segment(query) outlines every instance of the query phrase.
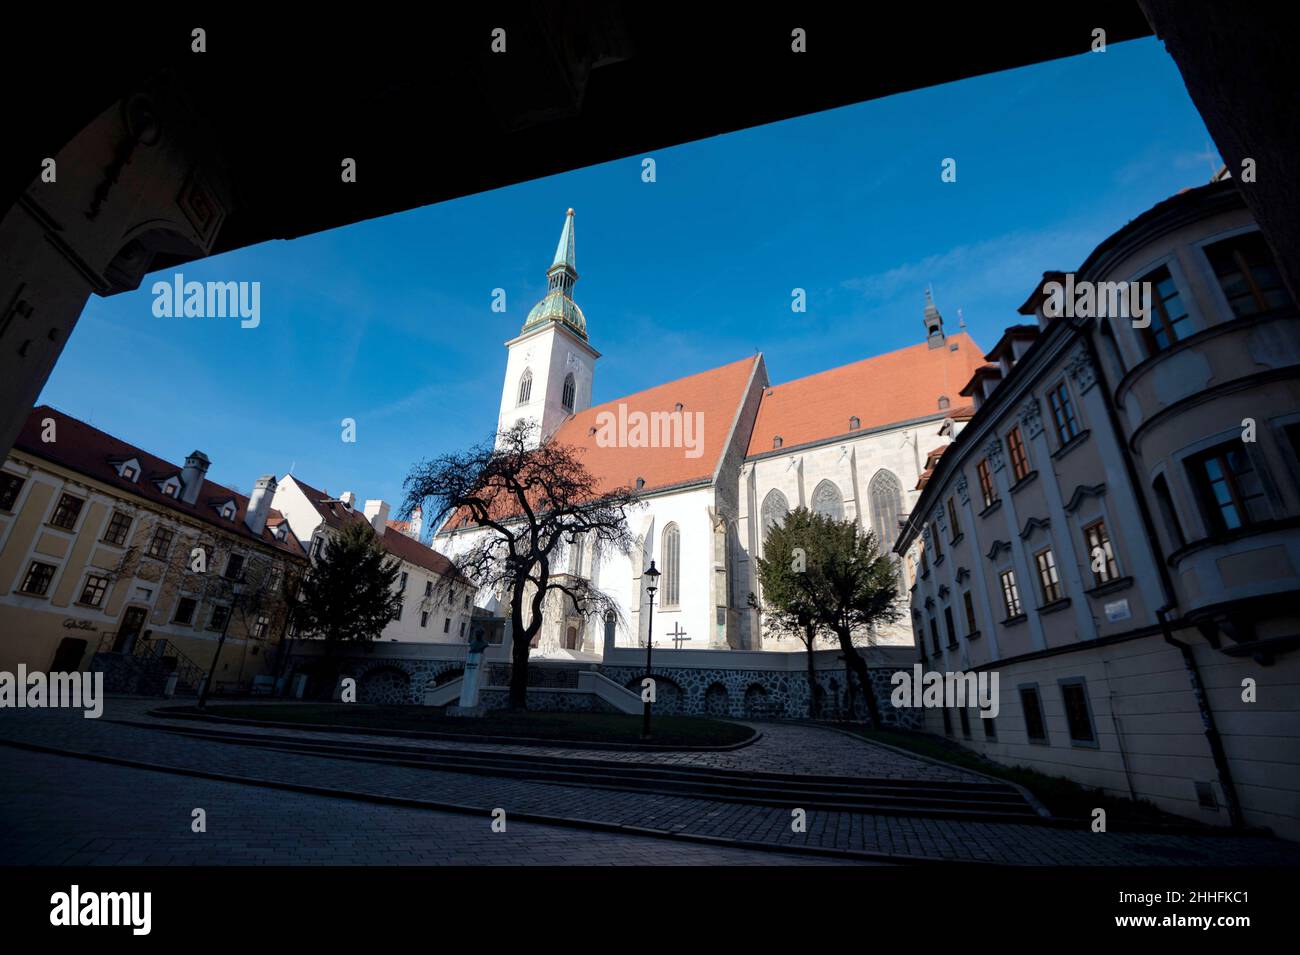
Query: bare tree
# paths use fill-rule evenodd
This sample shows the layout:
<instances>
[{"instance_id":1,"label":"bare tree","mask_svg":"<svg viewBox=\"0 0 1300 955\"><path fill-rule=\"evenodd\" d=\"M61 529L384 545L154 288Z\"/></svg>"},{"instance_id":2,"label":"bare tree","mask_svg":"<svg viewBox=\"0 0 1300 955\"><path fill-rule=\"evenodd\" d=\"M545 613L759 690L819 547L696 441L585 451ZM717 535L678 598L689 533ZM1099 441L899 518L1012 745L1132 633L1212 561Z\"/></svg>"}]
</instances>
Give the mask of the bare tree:
<instances>
[{"instance_id":1,"label":"bare tree","mask_svg":"<svg viewBox=\"0 0 1300 955\"><path fill-rule=\"evenodd\" d=\"M452 558L457 571L483 589L498 593L509 603L513 642L509 700L511 709L527 708L527 670L531 641L541 631L546 603L568 598L577 614L599 617L618 610L613 598L591 585L589 579L565 573L559 564L566 544L580 538L591 542L595 550L628 551L634 543L628 527L627 510L640 500L630 487L606 489L582 466L579 449L549 441L532 446L536 425L521 421L492 442L415 465L405 480L404 517L419 504L435 526L450 518L453 527L479 529L468 549Z\"/></svg>"}]
</instances>

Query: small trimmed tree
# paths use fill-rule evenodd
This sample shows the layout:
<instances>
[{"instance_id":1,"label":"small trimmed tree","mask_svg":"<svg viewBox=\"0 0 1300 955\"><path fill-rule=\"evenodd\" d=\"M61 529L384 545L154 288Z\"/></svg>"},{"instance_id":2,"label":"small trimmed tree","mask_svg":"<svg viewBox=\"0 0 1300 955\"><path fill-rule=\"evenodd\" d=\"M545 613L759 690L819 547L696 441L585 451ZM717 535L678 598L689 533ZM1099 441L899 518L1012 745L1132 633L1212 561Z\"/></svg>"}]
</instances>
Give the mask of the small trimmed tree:
<instances>
[{"instance_id":1,"label":"small trimmed tree","mask_svg":"<svg viewBox=\"0 0 1300 955\"><path fill-rule=\"evenodd\" d=\"M787 613L806 614L816 626L829 630L838 640L848 670L858 678L873 726L881 726L879 705L871 685L867 663L853 642L855 634L865 634L869 642L878 624L895 621L901 614L897 600L897 577L891 557L880 554L873 532L860 533L854 521L840 521L800 508L788 515L781 526L793 528L788 540L790 573L778 572L776 598L784 601L774 608ZM803 548L802 560L795 562L793 547ZM773 602L765 586L764 604ZM780 528L774 527L769 533L769 543Z\"/></svg>"},{"instance_id":2,"label":"small trimmed tree","mask_svg":"<svg viewBox=\"0 0 1300 955\"><path fill-rule=\"evenodd\" d=\"M346 643L368 643L375 640L400 609L402 597L395 588L401 563L390 557L370 525L359 520L348 524L327 539L315 563L301 582L298 590L300 599L295 608L294 621L299 632L324 641L326 661L330 661L340 646ZM327 662L327 677L333 670Z\"/></svg>"},{"instance_id":3,"label":"small trimmed tree","mask_svg":"<svg viewBox=\"0 0 1300 955\"><path fill-rule=\"evenodd\" d=\"M810 720L820 716L814 653L816 641L824 634L811 591L805 586L806 560L808 551L816 548L818 526L811 511L801 507L786 516L784 521L770 529L764 545L765 556L758 558L758 575L763 595L762 605L755 594L749 594L749 605L764 610L763 627L773 634L798 638L805 646L809 700L808 713Z\"/></svg>"}]
</instances>

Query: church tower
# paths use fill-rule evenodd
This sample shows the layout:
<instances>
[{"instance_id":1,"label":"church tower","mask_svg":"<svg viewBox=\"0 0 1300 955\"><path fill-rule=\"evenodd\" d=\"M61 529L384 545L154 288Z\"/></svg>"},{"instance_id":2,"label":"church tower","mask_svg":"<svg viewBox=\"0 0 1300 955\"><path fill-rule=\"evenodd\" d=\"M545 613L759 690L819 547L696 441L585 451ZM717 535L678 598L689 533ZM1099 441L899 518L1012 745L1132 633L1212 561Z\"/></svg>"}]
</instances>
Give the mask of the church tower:
<instances>
[{"instance_id":1,"label":"church tower","mask_svg":"<svg viewBox=\"0 0 1300 955\"><path fill-rule=\"evenodd\" d=\"M933 301L931 289L927 288L926 293L926 303L923 314L923 320L925 325L928 347L933 348L943 347L946 341L946 337L943 326L943 319Z\"/></svg>"},{"instance_id":2,"label":"church tower","mask_svg":"<svg viewBox=\"0 0 1300 955\"><path fill-rule=\"evenodd\" d=\"M574 227L574 210L570 208L567 213L553 262L547 272L548 288L546 295L530 310L518 337L506 342L508 353L498 424L499 431L507 431L519 420L527 419L540 427L535 439L549 437L567 417L590 406L595 361L600 355L588 343L585 317L571 295L577 280Z\"/></svg>"}]
</instances>

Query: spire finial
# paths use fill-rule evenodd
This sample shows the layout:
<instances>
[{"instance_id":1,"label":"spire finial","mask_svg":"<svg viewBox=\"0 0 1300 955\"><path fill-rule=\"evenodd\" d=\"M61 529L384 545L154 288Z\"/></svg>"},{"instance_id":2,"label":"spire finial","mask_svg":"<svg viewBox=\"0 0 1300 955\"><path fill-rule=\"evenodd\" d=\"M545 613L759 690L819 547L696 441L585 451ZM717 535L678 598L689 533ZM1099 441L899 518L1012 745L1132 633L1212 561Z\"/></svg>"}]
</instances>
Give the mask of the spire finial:
<instances>
[{"instance_id":1,"label":"spire finial","mask_svg":"<svg viewBox=\"0 0 1300 955\"><path fill-rule=\"evenodd\" d=\"M573 273L573 279L576 280L576 263L574 229L574 210L570 207L566 213L566 217L551 269L562 267Z\"/></svg>"}]
</instances>

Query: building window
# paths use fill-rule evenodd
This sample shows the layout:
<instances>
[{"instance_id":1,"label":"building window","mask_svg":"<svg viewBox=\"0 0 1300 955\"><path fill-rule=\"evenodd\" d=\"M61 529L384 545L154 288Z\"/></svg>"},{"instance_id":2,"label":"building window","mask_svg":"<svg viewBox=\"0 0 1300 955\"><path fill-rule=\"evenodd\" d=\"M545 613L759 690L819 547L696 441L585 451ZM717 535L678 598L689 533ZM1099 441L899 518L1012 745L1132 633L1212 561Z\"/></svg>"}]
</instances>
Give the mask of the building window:
<instances>
[{"instance_id":1,"label":"building window","mask_svg":"<svg viewBox=\"0 0 1300 955\"><path fill-rule=\"evenodd\" d=\"M215 631L221 631L226 627L230 612L230 608L223 605L218 605L213 607L208 629Z\"/></svg>"},{"instance_id":2,"label":"building window","mask_svg":"<svg viewBox=\"0 0 1300 955\"><path fill-rule=\"evenodd\" d=\"M430 581L426 581L426 585L424 594L426 598L431 597L433 588L433 583L430 579Z\"/></svg>"},{"instance_id":3,"label":"building window","mask_svg":"<svg viewBox=\"0 0 1300 955\"><path fill-rule=\"evenodd\" d=\"M849 430L858 430L861 426L859 416L851 416L849 420Z\"/></svg>"},{"instance_id":4,"label":"building window","mask_svg":"<svg viewBox=\"0 0 1300 955\"><path fill-rule=\"evenodd\" d=\"M232 581L241 579L245 560L243 555L232 553L228 559L224 576L227 579Z\"/></svg>"},{"instance_id":5,"label":"building window","mask_svg":"<svg viewBox=\"0 0 1300 955\"><path fill-rule=\"evenodd\" d=\"M943 554L941 544L941 534L937 524L931 524L930 529L930 536L936 565L941 561Z\"/></svg>"},{"instance_id":6,"label":"building window","mask_svg":"<svg viewBox=\"0 0 1300 955\"><path fill-rule=\"evenodd\" d=\"M33 560L30 566L20 590L24 593L43 597L47 592L56 570L56 566Z\"/></svg>"},{"instance_id":7,"label":"building window","mask_svg":"<svg viewBox=\"0 0 1300 955\"><path fill-rule=\"evenodd\" d=\"M404 600L399 600L393 613L392 620L397 621L401 620L404 609Z\"/></svg>"},{"instance_id":8,"label":"building window","mask_svg":"<svg viewBox=\"0 0 1300 955\"><path fill-rule=\"evenodd\" d=\"M1168 268L1163 265L1139 280L1152 284L1150 324L1141 331L1149 356L1165 350L1189 334L1188 312L1180 297L1177 287Z\"/></svg>"},{"instance_id":9,"label":"building window","mask_svg":"<svg viewBox=\"0 0 1300 955\"><path fill-rule=\"evenodd\" d=\"M402 571L399 577L399 591L403 593L406 591L408 582L408 572Z\"/></svg>"},{"instance_id":10,"label":"building window","mask_svg":"<svg viewBox=\"0 0 1300 955\"><path fill-rule=\"evenodd\" d=\"M989 740L996 741L997 737L995 722L995 718L991 716L981 716L980 721L983 728L984 736Z\"/></svg>"},{"instance_id":11,"label":"building window","mask_svg":"<svg viewBox=\"0 0 1300 955\"><path fill-rule=\"evenodd\" d=\"M780 449L783 445L783 439L780 435L776 435L773 439L773 449Z\"/></svg>"},{"instance_id":12,"label":"building window","mask_svg":"<svg viewBox=\"0 0 1300 955\"><path fill-rule=\"evenodd\" d=\"M930 571L929 567L927 550L926 549L923 542L920 549L920 557L921 577L923 578L928 576Z\"/></svg>"},{"instance_id":13,"label":"building window","mask_svg":"<svg viewBox=\"0 0 1300 955\"><path fill-rule=\"evenodd\" d=\"M429 611L422 611L421 613L420 628L427 628L427 625L429 617Z\"/></svg>"},{"instance_id":14,"label":"building window","mask_svg":"<svg viewBox=\"0 0 1300 955\"><path fill-rule=\"evenodd\" d=\"M988 508L996 502L998 498L988 460L986 458L980 460L977 465L977 473L984 508Z\"/></svg>"},{"instance_id":15,"label":"building window","mask_svg":"<svg viewBox=\"0 0 1300 955\"><path fill-rule=\"evenodd\" d=\"M950 710L946 706L941 709L945 734L951 736L953 732L953 729Z\"/></svg>"},{"instance_id":16,"label":"building window","mask_svg":"<svg viewBox=\"0 0 1300 955\"><path fill-rule=\"evenodd\" d=\"M890 552L897 539L899 528L899 520L902 508L902 493L900 481L892 472L881 470L871 480L868 491L873 523L882 554Z\"/></svg>"},{"instance_id":17,"label":"building window","mask_svg":"<svg viewBox=\"0 0 1300 955\"><path fill-rule=\"evenodd\" d=\"M969 720L968 707L958 707L957 710L963 737L970 738L971 734Z\"/></svg>"},{"instance_id":18,"label":"building window","mask_svg":"<svg viewBox=\"0 0 1300 955\"><path fill-rule=\"evenodd\" d=\"M1067 444L1079 435L1081 431L1066 382L1062 381L1049 393L1049 400L1059 444L1063 445Z\"/></svg>"},{"instance_id":19,"label":"building window","mask_svg":"<svg viewBox=\"0 0 1300 955\"><path fill-rule=\"evenodd\" d=\"M958 645L952 611L950 606L944 606L944 615L948 646L953 649Z\"/></svg>"},{"instance_id":20,"label":"building window","mask_svg":"<svg viewBox=\"0 0 1300 955\"><path fill-rule=\"evenodd\" d=\"M118 546L122 545L126 540L132 519L128 514L115 510L111 517L104 535L104 542Z\"/></svg>"},{"instance_id":21,"label":"building window","mask_svg":"<svg viewBox=\"0 0 1300 955\"><path fill-rule=\"evenodd\" d=\"M1100 585L1118 577L1118 571L1107 529L1103 520L1098 520L1083 527L1086 550L1095 585Z\"/></svg>"},{"instance_id":22,"label":"building window","mask_svg":"<svg viewBox=\"0 0 1300 955\"><path fill-rule=\"evenodd\" d=\"M569 560L569 573L573 576L581 576L584 553L584 537L575 535L570 541Z\"/></svg>"},{"instance_id":23,"label":"building window","mask_svg":"<svg viewBox=\"0 0 1300 955\"><path fill-rule=\"evenodd\" d=\"M470 609L471 603L470 604L471 599L468 594L463 597L463 608L467 610Z\"/></svg>"},{"instance_id":24,"label":"building window","mask_svg":"<svg viewBox=\"0 0 1300 955\"><path fill-rule=\"evenodd\" d=\"M459 636L463 639L465 636L466 622L462 620L459 626Z\"/></svg>"},{"instance_id":25,"label":"building window","mask_svg":"<svg viewBox=\"0 0 1300 955\"><path fill-rule=\"evenodd\" d=\"M447 617L444 621L444 633L449 633L451 618Z\"/></svg>"},{"instance_id":26,"label":"building window","mask_svg":"<svg viewBox=\"0 0 1300 955\"><path fill-rule=\"evenodd\" d=\"M1266 502L1261 481L1242 442L1238 438L1199 454L1190 460L1189 467L1212 533L1221 533L1253 524L1266 517Z\"/></svg>"},{"instance_id":27,"label":"building window","mask_svg":"<svg viewBox=\"0 0 1300 955\"><path fill-rule=\"evenodd\" d=\"M949 497L947 503L947 509L950 527L950 542L956 543L961 534L955 502L953 498Z\"/></svg>"},{"instance_id":28,"label":"building window","mask_svg":"<svg viewBox=\"0 0 1300 955\"><path fill-rule=\"evenodd\" d=\"M950 407L950 399L946 396L941 395L938 400L938 410L948 410Z\"/></svg>"},{"instance_id":29,"label":"building window","mask_svg":"<svg viewBox=\"0 0 1300 955\"><path fill-rule=\"evenodd\" d=\"M1048 738L1042 711L1041 702L1037 686L1022 686L1019 691L1026 727L1027 737L1032 741L1046 742Z\"/></svg>"},{"instance_id":30,"label":"building window","mask_svg":"<svg viewBox=\"0 0 1300 955\"><path fill-rule=\"evenodd\" d=\"M1235 318L1243 318L1287 307L1288 298L1273 256L1262 234L1257 230L1208 245L1204 249Z\"/></svg>"},{"instance_id":31,"label":"building window","mask_svg":"<svg viewBox=\"0 0 1300 955\"><path fill-rule=\"evenodd\" d=\"M1013 619L1022 615L1022 609L1015 578L1014 571L1009 569L999 575L1004 608L1008 619Z\"/></svg>"},{"instance_id":32,"label":"building window","mask_svg":"<svg viewBox=\"0 0 1300 955\"><path fill-rule=\"evenodd\" d=\"M1035 558L1042 597L1044 604L1050 604L1060 599L1062 595L1057 568L1052 550L1046 548L1036 553Z\"/></svg>"},{"instance_id":33,"label":"building window","mask_svg":"<svg viewBox=\"0 0 1300 955\"><path fill-rule=\"evenodd\" d=\"M109 578L101 575L89 574L87 578L78 602L93 607L97 607L101 605L109 584Z\"/></svg>"},{"instance_id":34,"label":"building window","mask_svg":"<svg viewBox=\"0 0 1300 955\"><path fill-rule=\"evenodd\" d=\"M174 617L174 623L189 625L193 619L197 604L196 599L189 597L182 597L178 602Z\"/></svg>"},{"instance_id":35,"label":"building window","mask_svg":"<svg viewBox=\"0 0 1300 955\"><path fill-rule=\"evenodd\" d=\"M827 517L837 522L844 521L844 511L842 494L834 483L828 480L822 480L814 490L811 501L814 513Z\"/></svg>"},{"instance_id":36,"label":"building window","mask_svg":"<svg viewBox=\"0 0 1300 955\"><path fill-rule=\"evenodd\" d=\"M761 509L761 517L764 542L773 526L783 523L789 512L789 506L786 498L779 490L773 489L765 497Z\"/></svg>"},{"instance_id":37,"label":"building window","mask_svg":"<svg viewBox=\"0 0 1300 955\"><path fill-rule=\"evenodd\" d=\"M12 512L22 488L25 483L25 479L8 473L0 475L0 510Z\"/></svg>"},{"instance_id":38,"label":"building window","mask_svg":"<svg viewBox=\"0 0 1300 955\"><path fill-rule=\"evenodd\" d=\"M973 603L972 592L966 590L963 594L963 602L967 627L968 636L978 631Z\"/></svg>"},{"instance_id":39,"label":"building window","mask_svg":"<svg viewBox=\"0 0 1300 955\"><path fill-rule=\"evenodd\" d=\"M663 533L662 550L663 559L662 606L666 608L680 606L680 532L676 523L667 525Z\"/></svg>"},{"instance_id":40,"label":"building window","mask_svg":"<svg viewBox=\"0 0 1300 955\"><path fill-rule=\"evenodd\" d=\"M519 384L517 405L523 405L529 402L531 396L532 374L530 369L525 369Z\"/></svg>"},{"instance_id":41,"label":"building window","mask_svg":"<svg viewBox=\"0 0 1300 955\"><path fill-rule=\"evenodd\" d=\"M312 538L310 556L313 561L319 558L323 549L324 543L324 539L321 535Z\"/></svg>"},{"instance_id":42,"label":"building window","mask_svg":"<svg viewBox=\"0 0 1300 955\"><path fill-rule=\"evenodd\" d=\"M562 406L565 411L573 412L575 404L575 393L576 389L574 375L570 373L565 376L562 388Z\"/></svg>"},{"instance_id":43,"label":"building window","mask_svg":"<svg viewBox=\"0 0 1300 955\"><path fill-rule=\"evenodd\" d=\"M264 639L269 629L269 618L265 615L258 615L255 622L252 636L256 639Z\"/></svg>"},{"instance_id":44,"label":"building window","mask_svg":"<svg viewBox=\"0 0 1300 955\"><path fill-rule=\"evenodd\" d=\"M937 622L932 615L929 619L933 651L936 657L940 655L941 652L940 639Z\"/></svg>"},{"instance_id":45,"label":"building window","mask_svg":"<svg viewBox=\"0 0 1300 955\"><path fill-rule=\"evenodd\" d=\"M83 505L83 500L65 493L61 497L49 522L54 526L72 531L75 526Z\"/></svg>"},{"instance_id":46,"label":"building window","mask_svg":"<svg viewBox=\"0 0 1300 955\"><path fill-rule=\"evenodd\" d=\"M147 555L155 558L162 559L166 558L171 546L174 536L174 531L159 526L155 531L146 551Z\"/></svg>"},{"instance_id":47,"label":"building window","mask_svg":"<svg viewBox=\"0 0 1300 955\"><path fill-rule=\"evenodd\" d=\"M1096 739L1092 721L1084 681L1080 678L1059 681L1071 742L1096 745Z\"/></svg>"},{"instance_id":48,"label":"building window","mask_svg":"<svg viewBox=\"0 0 1300 955\"><path fill-rule=\"evenodd\" d=\"M178 496L179 484L173 481L168 481L161 486L161 492L166 496L174 498Z\"/></svg>"},{"instance_id":49,"label":"building window","mask_svg":"<svg viewBox=\"0 0 1300 955\"><path fill-rule=\"evenodd\" d=\"M1019 427L1018 426L1011 429L1007 436L1007 445L1014 477L1017 482L1026 478L1030 470L1026 451Z\"/></svg>"}]
</instances>

